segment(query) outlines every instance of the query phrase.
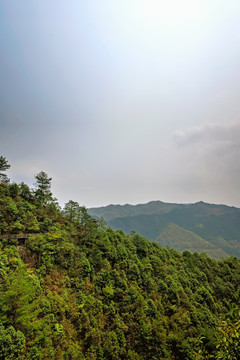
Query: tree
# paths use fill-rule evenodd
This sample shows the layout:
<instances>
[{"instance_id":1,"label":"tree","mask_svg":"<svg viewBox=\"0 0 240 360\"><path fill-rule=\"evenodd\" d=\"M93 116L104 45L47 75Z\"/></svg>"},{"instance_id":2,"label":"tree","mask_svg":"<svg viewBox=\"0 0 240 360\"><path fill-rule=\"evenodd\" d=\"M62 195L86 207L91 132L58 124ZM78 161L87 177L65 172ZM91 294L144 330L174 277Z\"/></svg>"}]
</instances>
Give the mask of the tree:
<instances>
[{"instance_id":1,"label":"tree","mask_svg":"<svg viewBox=\"0 0 240 360\"><path fill-rule=\"evenodd\" d=\"M8 162L5 157L1 156L0 157L0 183L6 183L10 180L8 179L6 174L2 173L2 171L5 171L10 168L10 164Z\"/></svg>"},{"instance_id":2,"label":"tree","mask_svg":"<svg viewBox=\"0 0 240 360\"><path fill-rule=\"evenodd\" d=\"M97 223L95 219L94 219L89 215L85 206L80 206L79 203L72 200L69 200L65 205L63 211L63 212L70 220L78 223L83 226L86 230L92 230L97 227Z\"/></svg>"},{"instance_id":3,"label":"tree","mask_svg":"<svg viewBox=\"0 0 240 360\"><path fill-rule=\"evenodd\" d=\"M0 326L0 359L5 359L14 360L22 358L22 356L21 356L25 346L25 339L24 334L20 331L16 331L14 327L13 326L9 326L9 327L5 329L1 324Z\"/></svg>"},{"instance_id":4,"label":"tree","mask_svg":"<svg viewBox=\"0 0 240 360\"><path fill-rule=\"evenodd\" d=\"M227 320L223 321L220 322L219 327L219 331L217 339L218 343L217 348L217 354L216 359L223 359L235 360L239 359L240 355L240 320L238 319L232 320L228 318ZM240 311L239 314L240 316Z\"/></svg>"},{"instance_id":5,"label":"tree","mask_svg":"<svg viewBox=\"0 0 240 360\"><path fill-rule=\"evenodd\" d=\"M23 182L22 181L19 185L20 196L25 200L28 201L32 201L33 199L33 194L29 187Z\"/></svg>"},{"instance_id":6,"label":"tree","mask_svg":"<svg viewBox=\"0 0 240 360\"><path fill-rule=\"evenodd\" d=\"M80 207L78 203L72 200L69 200L65 205L63 211L66 216L71 220L69 221L79 221L79 217Z\"/></svg>"},{"instance_id":7,"label":"tree","mask_svg":"<svg viewBox=\"0 0 240 360\"><path fill-rule=\"evenodd\" d=\"M47 174L43 171L40 171L35 177L36 181L35 186L36 184L37 188L35 192L37 198L39 199L45 204L52 200L52 194L50 190L51 188L51 182L52 178L49 178Z\"/></svg>"}]
</instances>

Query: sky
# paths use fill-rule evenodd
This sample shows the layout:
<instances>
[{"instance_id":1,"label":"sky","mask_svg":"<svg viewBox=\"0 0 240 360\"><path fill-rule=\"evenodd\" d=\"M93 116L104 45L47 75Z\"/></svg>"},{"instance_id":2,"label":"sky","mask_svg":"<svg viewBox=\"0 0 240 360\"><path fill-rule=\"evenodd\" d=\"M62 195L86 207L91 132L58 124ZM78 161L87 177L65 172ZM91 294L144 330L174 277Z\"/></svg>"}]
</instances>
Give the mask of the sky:
<instances>
[{"instance_id":1,"label":"sky","mask_svg":"<svg viewBox=\"0 0 240 360\"><path fill-rule=\"evenodd\" d=\"M0 156L5 156L11 165L8 175L13 182L24 182L34 189L34 176L43 169L52 179L52 191L62 207L69 199L87 207L94 207L112 204L136 204L156 200L167 202L190 203L201 201L240 207L240 4L239 0L74 0L43 0L39 1L21 0L0 0Z\"/></svg>"}]
</instances>

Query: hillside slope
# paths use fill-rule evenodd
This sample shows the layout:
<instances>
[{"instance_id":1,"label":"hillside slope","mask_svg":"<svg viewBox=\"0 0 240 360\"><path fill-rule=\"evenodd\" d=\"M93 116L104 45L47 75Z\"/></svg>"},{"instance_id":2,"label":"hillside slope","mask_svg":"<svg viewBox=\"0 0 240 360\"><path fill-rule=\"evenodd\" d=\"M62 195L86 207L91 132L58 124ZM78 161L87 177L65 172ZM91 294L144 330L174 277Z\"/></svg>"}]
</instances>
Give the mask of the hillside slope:
<instances>
[{"instance_id":1,"label":"hillside slope","mask_svg":"<svg viewBox=\"0 0 240 360\"><path fill-rule=\"evenodd\" d=\"M40 197L38 191L33 191L24 184L0 184L0 359L17 360L160 360L191 360L212 358L219 359L238 359L240 355L240 319L239 315L240 299L239 285L240 281L240 260L233 257L218 262L202 254L192 254L186 251L181 254L172 249L164 249L158 244L147 240L136 234L126 235L121 231L115 231L90 217L84 208L78 207L75 202L70 202L68 208L61 210L54 199ZM165 236L176 229L175 225L165 230ZM189 237L194 236L187 232ZM185 230L180 230L186 235Z\"/></svg>"},{"instance_id":2,"label":"hillside slope","mask_svg":"<svg viewBox=\"0 0 240 360\"><path fill-rule=\"evenodd\" d=\"M89 214L97 218L104 217L108 225L116 229L120 229L127 233L134 231L147 238L152 241L156 241L163 245L161 234L169 224L174 224L186 230L190 231L215 247L216 254L221 255L236 256L240 257L240 209L223 205L217 205L200 202L195 204L170 204L157 201L134 206L132 205L112 205L105 207L88 209ZM193 243L189 243L187 247L180 245L184 238L177 236L176 231L170 242L174 244L174 248L191 251L197 247ZM213 251L209 248L206 252L212 255Z\"/></svg>"},{"instance_id":3,"label":"hillside slope","mask_svg":"<svg viewBox=\"0 0 240 360\"><path fill-rule=\"evenodd\" d=\"M206 241L202 238L196 234L191 231L183 229L177 225L173 224L168 224L167 226L156 239L155 241L165 247L173 248L181 252L187 249L192 252L200 252L198 253L204 252L212 257L217 259L222 257L226 257L229 255L220 248L215 247L214 245Z\"/></svg>"}]
</instances>

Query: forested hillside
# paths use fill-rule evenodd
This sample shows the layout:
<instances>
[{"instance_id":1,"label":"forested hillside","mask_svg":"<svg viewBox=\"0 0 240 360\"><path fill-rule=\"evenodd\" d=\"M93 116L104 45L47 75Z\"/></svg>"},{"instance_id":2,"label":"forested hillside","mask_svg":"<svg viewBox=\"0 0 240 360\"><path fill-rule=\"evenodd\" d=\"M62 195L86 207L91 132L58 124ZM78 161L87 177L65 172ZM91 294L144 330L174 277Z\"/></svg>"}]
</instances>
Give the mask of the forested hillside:
<instances>
[{"instance_id":1,"label":"forested hillside","mask_svg":"<svg viewBox=\"0 0 240 360\"><path fill-rule=\"evenodd\" d=\"M204 252L217 259L231 255L240 257L240 209L223 205L208 204L203 202L199 202L195 204L174 204L164 203L160 201L153 201L146 204L132 205L111 205L104 207L88 209L89 214L98 219L102 217L106 220L108 225L115 229L120 229L127 233L134 231L152 241L157 241L160 245L172 247L179 251L187 250L191 252Z\"/></svg>"},{"instance_id":2,"label":"forested hillside","mask_svg":"<svg viewBox=\"0 0 240 360\"><path fill-rule=\"evenodd\" d=\"M239 312L240 298L240 261L235 256L218 262L204 255L185 251L181 254L174 249L167 249L136 234L126 235L121 231L116 231L106 226L103 221L96 221L78 203L71 200L61 210L51 192L51 180L45 172L41 172L35 176L36 186L32 190L25 183L17 184L12 183L3 175L0 181L0 359L53 359L100 360L219 359L240 359L240 316Z\"/></svg>"}]
</instances>

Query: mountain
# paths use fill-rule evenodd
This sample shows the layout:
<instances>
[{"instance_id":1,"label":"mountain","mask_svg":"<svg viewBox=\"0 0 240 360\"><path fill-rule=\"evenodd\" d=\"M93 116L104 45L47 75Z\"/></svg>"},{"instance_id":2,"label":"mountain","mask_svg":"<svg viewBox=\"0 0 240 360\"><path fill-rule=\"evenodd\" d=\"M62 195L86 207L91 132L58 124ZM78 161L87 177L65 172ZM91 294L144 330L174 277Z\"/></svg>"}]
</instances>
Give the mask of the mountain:
<instances>
[{"instance_id":1,"label":"mountain","mask_svg":"<svg viewBox=\"0 0 240 360\"><path fill-rule=\"evenodd\" d=\"M32 190L26 184L4 183L0 183L0 359L15 360L150 360L236 359L240 359L240 290L240 260L235 257L231 257L217 261L204 254L177 251L169 248L164 248L155 242L151 242L135 233L128 235L120 230L115 230L92 218L84 207L71 200L61 209L47 188ZM146 224L145 218L158 229L163 228L157 240L169 246L180 246L173 241L177 238L183 242L181 250L185 247L214 250L216 246L192 231L168 221L172 218L177 219L183 218L190 223L188 207L183 215L177 204L154 203L136 207L125 206L123 216L116 219L133 219L138 224L137 219L144 219L143 230ZM213 216L211 206L199 204L195 213L200 230L204 225L203 219ZM216 216L224 216L230 209L212 207ZM217 244L229 243L223 231L222 236L216 239ZM119 215L122 208L109 207ZM46 173L43 179L49 180ZM127 211L134 215L126 216ZM226 222L223 227L227 233ZM144 210L148 214L140 214Z\"/></svg>"},{"instance_id":2,"label":"mountain","mask_svg":"<svg viewBox=\"0 0 240 360\"><path fill-rule=\"evenodd\" d=\"M120 229L127 233L134 231L152 241L158 242L161 246L169 246L181 251L186 250L193 251L205 252L214 258L218 258L232 255L240 258L240 209L223 205L210 204L202 202L198 202L194 204L186 204L166 203L159 201L153 201L146 204L132 205L110 205L105 207L93 208L88 209L88 213L92 216L98 219L103 217L109 226L115 229Z\"/></svg>"}]
</instances>

